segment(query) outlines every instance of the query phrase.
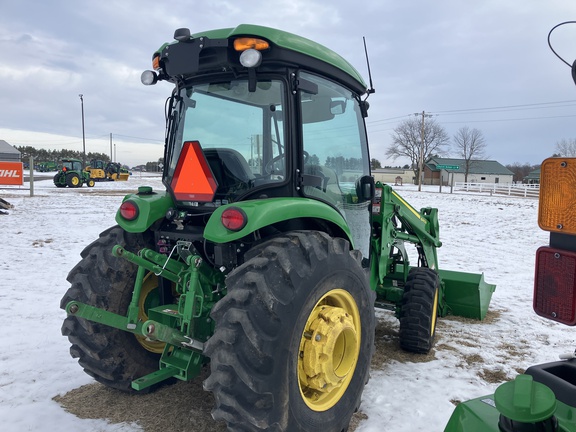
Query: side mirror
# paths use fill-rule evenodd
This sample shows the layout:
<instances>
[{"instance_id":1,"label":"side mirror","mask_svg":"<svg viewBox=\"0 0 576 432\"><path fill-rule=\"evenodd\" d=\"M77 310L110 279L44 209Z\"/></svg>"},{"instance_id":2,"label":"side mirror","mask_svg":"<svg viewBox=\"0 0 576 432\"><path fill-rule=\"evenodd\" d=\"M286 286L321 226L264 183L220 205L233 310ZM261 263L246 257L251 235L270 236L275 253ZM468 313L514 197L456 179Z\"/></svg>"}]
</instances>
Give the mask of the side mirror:
<instances>
[{"instance_id":1,"label":"side mirror","mask_svg":"<svg viewBox=\"0 0 576 432\"><path fill-rule=\"evenodd\" d=\"M358 198L358 202L360 203L368 201L372 201L375 195L375 182L373 176L365 175L356 180L356 191Z\"/></svg>"}]
</instances>

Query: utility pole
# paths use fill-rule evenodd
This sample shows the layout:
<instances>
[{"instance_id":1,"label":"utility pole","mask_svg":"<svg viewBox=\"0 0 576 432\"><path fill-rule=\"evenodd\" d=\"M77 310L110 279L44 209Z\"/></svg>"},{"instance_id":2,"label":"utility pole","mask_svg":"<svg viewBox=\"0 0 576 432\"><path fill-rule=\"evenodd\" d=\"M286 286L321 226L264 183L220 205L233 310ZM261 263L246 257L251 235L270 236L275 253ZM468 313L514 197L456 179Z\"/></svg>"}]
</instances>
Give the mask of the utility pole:
<instances>
[{"instance_id":1,"label":"utility pole","mask_svg":"<svg viewBox=\"0 0 576 432\"><path fill-rule=\"evenodd\" d=\"M422 116L421 129L421 139L419 157L418 180L418 191L421 191L421 187L423 178L424 156L424 151L425 147L424 143L425 133L425 117L432 117L432 115L428 114L424 111L421 113L414 113L415 116Z\"/></svg>"},{"instance_id":2,"label":"utility pole","mask_svg":"<svg viewBox=\"0 0 576 432\"><path fill-rule=\"evenodd\" d=\"M110 133L110 159L112 163L113 161L112 144L112 133Z\"/></svg>"},{"instance_id":3,"label":"utility pole","mask_svg":"<svg viewBox=\"0 0 576 432\"><path fill-rule=\"evenodd\" d=\"M82 123L82 127L83 147L83 168L86 167L86 158L85 137L85 132L84 115L83 98L83 94L79 94L79 95L81 102L81 107Z\"/></svg>"}]
</instances>

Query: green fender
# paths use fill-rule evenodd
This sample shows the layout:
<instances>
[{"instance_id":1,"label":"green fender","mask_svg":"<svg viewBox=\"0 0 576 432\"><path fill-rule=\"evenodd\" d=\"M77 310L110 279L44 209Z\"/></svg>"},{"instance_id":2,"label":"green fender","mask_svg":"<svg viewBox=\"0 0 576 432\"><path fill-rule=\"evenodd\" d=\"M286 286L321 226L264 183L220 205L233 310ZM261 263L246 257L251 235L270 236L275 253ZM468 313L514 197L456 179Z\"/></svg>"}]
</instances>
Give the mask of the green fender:
<instances>
[{"instance_id":1,"label":"green fender","mask_svg":"<svg viewBox=\"0 0 576 432\"><path fill-rule=\"evenodd\" d=\"M306 198L275 198L271 199L244 201L219 207L211 216L204 231L204 237L208 240L215 243L225 243L240 239L264 227L280 222L295 219L307 218L320 219L334 224L344 232L352 246L353 242L350 230L343 216L335 209L319 201ZM235 207L243 210L247 217L247 225L239 231L232 231L225 228L221 222L221 215L229 207Z\"/></svg>"},{"instance_id":2,"label":"green fender","mask_svg":"<svg viewBox=\"0 0 576 432\"><path fill-rule=\"evenodd\" d=\"M139 207L139 213L137 218L129 222L120 215L120 210L117 211L115 219L118 225L128 232L133 233L140 233L145 231L156 221L164 217L168 209L175 206L173 200L167 192L153 192L151 187L140 186L137 194L129 194L124 197L123 202L130 200L134 202Z\"/></svg>"},{"instance_id":3,"label":"green fender","mask_svg":"<svg viewBox=\"0 0 576 432\"><path fill-rule=\"evenodd\" d=\"M350 230L343 216L335 209L319 201L306 198L276 198L272 199L244 201L219 207L214 211L205 228L204 235L206 239L215 243L224 243L240 239L264 227L280 222L293 219L307 218L324 220L333 224L342 230L352 246L353 242ZM123 218L118 209L115 220L125 231L133 233L144 232L155 222L164 217L168 209L176 207L168 192L154 192L148 187L140 187L138 193L126 195L122 201L131 200L139 207L139 216L134 220L128 221ZM236 207L242 209L247 217L247 225L239 231L230 231L221 224L221 214L229 207Z\"/></svg>"}]
</instances>

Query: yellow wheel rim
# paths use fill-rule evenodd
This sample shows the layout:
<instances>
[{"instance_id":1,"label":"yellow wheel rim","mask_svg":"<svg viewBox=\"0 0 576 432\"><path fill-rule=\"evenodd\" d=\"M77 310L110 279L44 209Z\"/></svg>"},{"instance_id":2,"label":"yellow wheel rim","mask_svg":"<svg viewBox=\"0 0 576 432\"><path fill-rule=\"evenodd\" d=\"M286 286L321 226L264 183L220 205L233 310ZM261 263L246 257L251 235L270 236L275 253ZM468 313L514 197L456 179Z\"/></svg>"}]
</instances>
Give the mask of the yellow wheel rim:
<instances>
[{"instance_id":1,"label":"yellow wheel rim","mask_svg":"<svg viewBox=\"0 0 576 432\"><path fill-rule=\"evenodd\" d=\"M72 179L72 181L71 181L74 186L78 185L79 184L79 180L78 177L74 176Z\"/></svg>"},{"instance_id":2,"label":"yellow wheel rim","mask_svg":"<svg viewBox=\"0 0 576 432\"><path fill-rule=\"evenodd\" d=\"M440 290L436 289L434 298L433 307L431 318L432 322L431 321L431 325L430 336L434 335L437 318L437 313L439 297L439 291Z\"/></svg>"},{"instance_id":3,"label":"yellow wheel rim","mask_svg":"<svg viewBox=\"0 0 576 432\"><path fill-rule=\"evenodd\" d=\"M138 303L139 311L138 317L141 322L144 322L148 320L147 310L151 307L157 306L159 301L158 292L158 277L151 271L144 279L142 286L140 298ZM135 335L140 345L148 351L159 354L163 353L165 343L151 340L142 335Z\"/></svg>"},{"instance_id":4,"label":"yellow wheel rim","mask_svg":"<svg viewBox=\"0 0 576 432\"><path fill-rule=\"evenodd\" d=\"M328 292L316 303L307 320L301 339L298 355L298 381L301 395L308 408L318 412L325 411L333 407L344 395L353 377L359 355L361 343L361 331L360 314L356 302L350 293L342 289L336 289Z\"/></svg>"}]
</instances>

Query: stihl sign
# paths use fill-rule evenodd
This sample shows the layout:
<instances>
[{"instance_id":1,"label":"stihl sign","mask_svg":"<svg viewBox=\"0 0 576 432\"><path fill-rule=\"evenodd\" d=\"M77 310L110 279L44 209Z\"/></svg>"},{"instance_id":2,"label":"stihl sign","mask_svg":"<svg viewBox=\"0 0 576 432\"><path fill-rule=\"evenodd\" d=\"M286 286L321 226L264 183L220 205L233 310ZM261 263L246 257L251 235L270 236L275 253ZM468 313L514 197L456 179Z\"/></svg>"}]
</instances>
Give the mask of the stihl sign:
<instances>
[{"instance_id":1,"label":"stihl sign","mask_svg":"<svg viewBox=\"0 0 576 432\"><path fill-rule=\"evenodd\" d=\"M0 162L0 185L23 185L23 164L20 162Z\"/></svg>"}]
</instances>

